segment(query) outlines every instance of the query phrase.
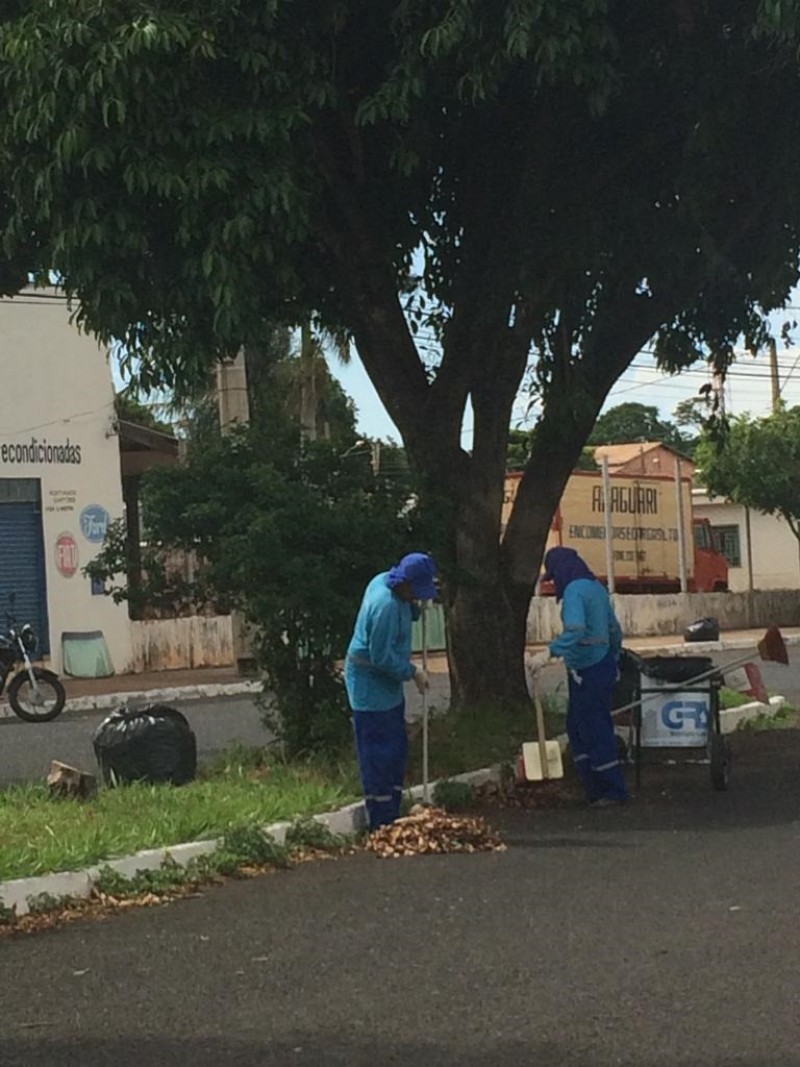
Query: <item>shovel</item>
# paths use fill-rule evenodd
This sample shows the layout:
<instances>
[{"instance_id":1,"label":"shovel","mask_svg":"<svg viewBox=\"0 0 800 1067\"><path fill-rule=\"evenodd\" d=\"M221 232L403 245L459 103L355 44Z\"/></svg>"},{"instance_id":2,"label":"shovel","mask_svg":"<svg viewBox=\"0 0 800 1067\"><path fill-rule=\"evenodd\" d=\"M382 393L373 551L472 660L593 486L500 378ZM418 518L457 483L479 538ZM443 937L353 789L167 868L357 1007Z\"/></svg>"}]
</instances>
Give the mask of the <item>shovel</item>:
<instances>
[{"instance_id":1,"label":"shovel","mask_svg":"<svg viewBox=\"0 0 800 1067\"><path fill-rule=\"evenodd\" d=\"M427 806L430 802L429 797L429 723L427 691L423 690L421 695L422 707L422 730L423 752L422 762L423 790L423 804ZM428 665L427 606L427 602L422 602L421 609L422 661L423 669L427 675Z\"/></svg>"},{"instance_id":2,"label":"shovel","mask_svg":"<svg viewBox=\"0 0 800 1067\"><path fill-rule=\"evenodd\" d=\"M521 763L524 779L528 781L539 781L562 778L564 773L560 746L558 741L546 739L544 714L539 689L539 679L538 672L534 672L532 680L532 686L537 725L537 741L523 743Z\"/></svg>"}]
</instances>

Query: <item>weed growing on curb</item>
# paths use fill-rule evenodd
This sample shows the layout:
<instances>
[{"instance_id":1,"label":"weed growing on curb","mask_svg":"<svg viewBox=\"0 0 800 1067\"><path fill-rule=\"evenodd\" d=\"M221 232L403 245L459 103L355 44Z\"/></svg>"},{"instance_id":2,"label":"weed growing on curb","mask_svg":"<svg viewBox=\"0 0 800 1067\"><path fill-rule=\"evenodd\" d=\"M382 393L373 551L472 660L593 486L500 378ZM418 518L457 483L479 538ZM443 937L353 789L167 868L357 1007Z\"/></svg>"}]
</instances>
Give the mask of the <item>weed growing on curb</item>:
<instances>
[{"instance_id":1,"label":"weed growing on curb","mask_svg":"<svg viewBox=\"0 0 800 1067\"><path fill-rule=\"evenodd\" d=\"M291 849L313 849L318 851L341 852L347 845L347 839L340 835L331 832L329 828L322 823L311 818L300 818L287 830L286 839L286 845Z\"/></svg>"},{"instance_id":2,"label":"weed growing on curb","mask_svg":"<svg viewBox=\"0 0 800 1067\"><path fill-rule=\"evenodd\" d=\"M56 896L47 892L43 892L33 896L29 896L27 900L29 911L33 914L47 914L61 910L66 906L70 899L68 896Z\"/></svg>"},{"instance_id":3,"label":"weed growing on curb","mask_svg":"<svg viewBox=\"0 0 800 1067\"><path fill-rule=\"evenodd\" d=\"M448 780L444 780L436 784L433 793L433 799L435 806L442 808L449 812L457 812L469 810L474 804L475 797L473 787L465 783Z\"/></svg>"},{"instance_id":4,"label":"weed growing on curb","mask_svg":"<svg viewBox=\"0 0 800 1067\"><path fill-rule=\"evenodd\" d=\"M784 729L796 727L798 723L798 710L791 706L785 705L772 714L762 713L751 719L740 723L736 731L757 732L768 730Z\"/></svg>"},{"instance_id":5,"label":"weed growing on curb","mask_svg":"<svg viewBox=\"0 0 800 1067\"><path fill-rule=\"evenodd\" d=\"M219 852L237 862L238 866L246 865L257 866L272 866L285 869L289 864L289 853L287 848L278 844L274 837L257 825L250 824L231 827L224 835Z\"/></svg>"},{"instance_id":6,"label":"weed growing on curb","mask_svg":"<svg viewBox=\"0 0 800 1067\"><path fill-rule=\"evenodd\" d=\"M13 925L17 918L16 906L9 907L5 905L4 901L0 897L0 927Z\"/></svg>"}]
</instances>

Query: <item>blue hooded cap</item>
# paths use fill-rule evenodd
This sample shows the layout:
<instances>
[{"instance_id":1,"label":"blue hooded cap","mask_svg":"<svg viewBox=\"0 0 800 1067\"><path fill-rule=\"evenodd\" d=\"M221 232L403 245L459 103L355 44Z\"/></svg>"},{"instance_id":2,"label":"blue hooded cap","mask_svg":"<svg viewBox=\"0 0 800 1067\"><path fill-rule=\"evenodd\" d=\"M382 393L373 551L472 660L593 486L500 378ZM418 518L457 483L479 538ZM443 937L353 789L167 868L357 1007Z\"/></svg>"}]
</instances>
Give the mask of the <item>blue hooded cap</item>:
<instances>
[{"instance_id":1,"label":"blue hooded cap","mask_svg":"<svg viewBox=\"0 0 800 1067\"><path fill-rule=\"evenodd\" d=\"M544 561L545 573L544 578L554 583L557 602L561 601L568 583L578 579L595 579L595 575L574 549L566 547L554 547L547 552Z\"/></svg>"},{"instance_id":2,"label":"blue hooded cap","mask_svg":"<svg viewBox=\"0 0 800 1067\"><path fill-rule=\"evenodd\" d=\"M412 553L403 557L397 565L391 568L388 575L387 584L392 589L405 582L410 585L414 598L418 600L434 600L438 594L435 582L437 571L436 565L432 557L425 553Z\"/></svg>"}]
</instances>

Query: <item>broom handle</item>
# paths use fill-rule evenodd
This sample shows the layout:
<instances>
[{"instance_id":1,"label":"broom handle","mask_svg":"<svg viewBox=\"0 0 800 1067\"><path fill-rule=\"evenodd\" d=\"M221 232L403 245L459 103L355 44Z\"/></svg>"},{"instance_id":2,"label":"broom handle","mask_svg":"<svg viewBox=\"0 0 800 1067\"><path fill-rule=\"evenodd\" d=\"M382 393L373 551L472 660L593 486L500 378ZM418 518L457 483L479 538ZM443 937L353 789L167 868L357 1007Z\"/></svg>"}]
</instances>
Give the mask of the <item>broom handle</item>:
<instances>
[{"instance_id":1,"label":"broom handle","mask_svg":"<svg viewBox=\"0 0 800 1067\"><path fill-rule=\"evenodd\" d=\"M422 694L423 746L423 804L429 804L429 751L427 691L423 690ZM423 671L427 674L428 662L427 613L427 602L422 602L421 610L422 660Z\"/></svg>"},{"instance_id":2,"label":"broom handle","mask_svg":"<svg viewBox=\"0 0 800 1067\"><path fill-rule=\"evenodd\" d=\"M539 677L538 671L534 674L533 683L533 691L537 725L537 733L540 761L543 779L549 779L549 770L545 732L545 727L544 714L539 691Z\"/></svg>"},{"instance_id":3,"label":"broom handle","mask_svg":"<svg viewBox=\"0 0 800 1067\"><path fill-rule=\"evenodd\" d=\"M679 692L717 673L732 670L752 660L751 654L721 667L715 667L682 682L660 687L659 692L644 697L612 710L612 717L633 709L642 705L648 700L655 699L665 692Z\"/></svg>"}]
</instances>

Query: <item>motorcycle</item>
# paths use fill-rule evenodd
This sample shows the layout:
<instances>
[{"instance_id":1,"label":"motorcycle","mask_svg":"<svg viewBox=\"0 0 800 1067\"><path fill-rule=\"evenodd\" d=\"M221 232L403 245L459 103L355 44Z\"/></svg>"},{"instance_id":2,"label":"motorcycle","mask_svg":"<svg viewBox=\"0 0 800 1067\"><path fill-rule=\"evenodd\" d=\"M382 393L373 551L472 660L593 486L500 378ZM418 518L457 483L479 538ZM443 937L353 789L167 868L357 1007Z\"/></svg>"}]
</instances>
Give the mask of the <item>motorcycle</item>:
<instances>
[{"instance_id":1,"label":"motorcycle","mask_svg":"<svg viewBox=\"0 0 800 1067\"><path fill-rule=\"evenodd\" d=\"M5 689L7 680L19 663L23 664L9 682L7 693L11 708L18 717L27 722L48 722L56 718L64 708L66 697L64 686L56 674L48 669L33 666L31 659L37 645L37 637L30 624L24 624L20 629L12 610L6 614L6 633L0 635L0 695ZM14 598L12 593L9 599L13 608Z\"/></svg>"}]
</instances>

